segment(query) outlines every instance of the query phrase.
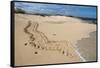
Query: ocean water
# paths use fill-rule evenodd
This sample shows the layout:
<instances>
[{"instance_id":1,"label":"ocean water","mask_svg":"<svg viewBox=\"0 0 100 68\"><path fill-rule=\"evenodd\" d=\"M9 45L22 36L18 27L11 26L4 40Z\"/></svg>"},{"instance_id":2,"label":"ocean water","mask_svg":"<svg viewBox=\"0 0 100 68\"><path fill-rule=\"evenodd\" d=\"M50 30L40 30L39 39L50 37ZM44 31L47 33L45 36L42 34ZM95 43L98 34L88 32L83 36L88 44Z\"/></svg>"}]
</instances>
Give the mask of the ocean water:
<instances>
[{"instance_id":1,"label":"ocean water","mask_svg":"<svg viewBox=\"0 0 100 68\"><path fill-rule=\"evenodd\" d=\"M21 9L25 11L27 13L36 14L40 14L55 15L61 15L78 17L89 18L96 19L96 15L97 9L95 6L81 6L77 5L79 6L73 5L66 5L68 4L65 5L61 4L63 5L55 4L48 4L38 3L34 3L20 2L15 2L15 9Z\"/></svg>"}]
</instances>

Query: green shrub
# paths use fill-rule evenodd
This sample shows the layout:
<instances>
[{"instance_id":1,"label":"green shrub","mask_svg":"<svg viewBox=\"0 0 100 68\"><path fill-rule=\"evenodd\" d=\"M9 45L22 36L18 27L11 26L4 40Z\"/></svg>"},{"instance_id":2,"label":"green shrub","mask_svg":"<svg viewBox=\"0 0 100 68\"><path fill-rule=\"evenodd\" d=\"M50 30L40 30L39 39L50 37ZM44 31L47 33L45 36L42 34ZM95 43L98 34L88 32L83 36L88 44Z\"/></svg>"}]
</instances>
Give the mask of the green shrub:
<instances>
[{"instance_id":1,"label":"green shrub","mask_svg":"<svg viewBox=\"0 0 100 68\"><path fill-rule=\"evenodd\" d=\"M24 15L25 11L22 9L18 8L16 8L15 13L23 13Z\"/></svg>"}]
</instances>

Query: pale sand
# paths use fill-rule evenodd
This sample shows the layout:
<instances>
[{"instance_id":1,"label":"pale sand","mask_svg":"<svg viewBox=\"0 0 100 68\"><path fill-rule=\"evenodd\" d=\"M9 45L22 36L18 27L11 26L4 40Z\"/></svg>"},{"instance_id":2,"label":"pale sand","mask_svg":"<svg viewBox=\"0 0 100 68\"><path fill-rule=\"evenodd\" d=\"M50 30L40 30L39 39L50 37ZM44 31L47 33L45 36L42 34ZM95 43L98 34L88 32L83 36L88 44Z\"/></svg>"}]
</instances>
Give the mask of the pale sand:
<instances>
[{"instance_id":1,"label":"pale sand","mask_svg":"<svg viewBox=\"0 0 100 68\"><path fill-rule=\"evenodd\" d=\"M78 40L81 40L83 38L87 38L89 37L89 33L95 31L96 31L96 25L94 24L89 24L85 22L87 21L83 21L79 19L70 17L60 16L48 16L44 17L36 15L19 14L15 14L15 31L16 29L15 34L15 63L17 66L24 65L30 65L47 64L63 63L80 62L84 62L83 60L87 61L80 55L80 54L77 50L77 45L76 45ZM57 51L44 50L34 49L33 47L29 46L25 46L24 44L29 41L29 37L24 31L24 29L28 23L28 21L30 21L34 23L35 22L39 24L38 31L39 31L45 34L50 41L61 41L66 40L64 41L69 41L68 46L69 49L72 54L74 54L74 57L68 56L63 55ZM38 51L38 54L34 54L34 51Z\"/></svg>"}]
</instances>

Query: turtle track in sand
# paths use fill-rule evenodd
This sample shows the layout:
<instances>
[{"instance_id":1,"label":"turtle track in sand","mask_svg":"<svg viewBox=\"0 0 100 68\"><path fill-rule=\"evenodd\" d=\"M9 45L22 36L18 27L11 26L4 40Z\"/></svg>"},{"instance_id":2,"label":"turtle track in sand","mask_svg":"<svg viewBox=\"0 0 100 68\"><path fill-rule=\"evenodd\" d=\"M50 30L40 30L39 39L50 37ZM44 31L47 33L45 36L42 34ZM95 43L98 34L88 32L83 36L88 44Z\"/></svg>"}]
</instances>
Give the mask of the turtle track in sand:
<instances>
[{"instance_id":1,"label":"turtle track in sand","mask_svg":"<svg viewBox=\"0 0 100 68\"><path fill-rule=\"evenodd\" d=\"M53 51L57 51L61 53L63 55L71 57L74 57L76 53L75 54L75 49L70 42L66 40L56 41L49 41L48 39L43 32L38 31L37 29L39 26L40 25L36 22L34 22L28 21L28 24L25 26L24 31L29 37L29 41L28 42L30 46L40 50L43 50L48 51L46 50ZM32 28L32 30L29 30L29 28Z\"/></svg>"}]
</instances>

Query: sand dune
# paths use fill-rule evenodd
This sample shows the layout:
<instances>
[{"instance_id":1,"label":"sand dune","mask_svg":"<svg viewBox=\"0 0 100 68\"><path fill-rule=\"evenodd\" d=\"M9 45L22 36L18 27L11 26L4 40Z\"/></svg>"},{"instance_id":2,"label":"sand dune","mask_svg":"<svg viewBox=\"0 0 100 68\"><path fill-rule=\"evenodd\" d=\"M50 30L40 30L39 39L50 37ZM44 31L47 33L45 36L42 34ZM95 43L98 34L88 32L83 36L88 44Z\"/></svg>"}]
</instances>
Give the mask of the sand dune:
<instances>
[{"instance_id":1,"label":"sand dune","mask_svg":"<svg viewBox=\"0 0 100 68\"><path fill-rule=\"evenodd\" d=\"M63 16L47 16L43 17L38 15L18 14L15 14L15 33L15 49L15 60L16 65L31 65L46 64L63 63L81 62L88 61L86 60L91 61L91 59L89 59L90 56L95 56L96 51L92 54L88 56L88 59L87 58L84 51L80 52L78 52L82 47L86 41L82 41L81 43L78 41L83 39L81 38L87 38L92 37L89 34L92 32L96 31L96 26L95 24L91 24L85 23L87 22L76 18ZM31 38L32 43L35 42L39 47L35 46L33 47L28 43L30 42L30 38L28 37L32 36L33 38L32 33L34 36L34 40L33 42ZM88 45L94 41L96 40L92 38L90 38L89 41L90 42L87 42ZM29 30L30 33L28 33L28 31L24 32L24 28L27 27L27 30ZM30 27L27 26L29 21L31 22L31 25L29 25ZM96 43L95 42L92 46L94 47L95 50ZM84 50L88 48L87 47L89 48L89 46L85 46L84 49ZM67 52L70 54L67 56L63 54L67 53ZM38 27L36 27L34 23L37 23L38 25ZM97 57L93 58L92 59L92 60L96 60L94 59ZM62 50L68 50L68 51L64 51ZM92 35L95 36L96 36L96 34ZM60 48L60 52L58 51ZM91 52L89 50L89 52L87 54ZM36 44L32 44L34 45ZM44 46L44 50L43 48ZM93 48L92 49L93 51Z\"/></svg>"}]
</instances>

